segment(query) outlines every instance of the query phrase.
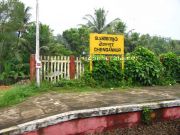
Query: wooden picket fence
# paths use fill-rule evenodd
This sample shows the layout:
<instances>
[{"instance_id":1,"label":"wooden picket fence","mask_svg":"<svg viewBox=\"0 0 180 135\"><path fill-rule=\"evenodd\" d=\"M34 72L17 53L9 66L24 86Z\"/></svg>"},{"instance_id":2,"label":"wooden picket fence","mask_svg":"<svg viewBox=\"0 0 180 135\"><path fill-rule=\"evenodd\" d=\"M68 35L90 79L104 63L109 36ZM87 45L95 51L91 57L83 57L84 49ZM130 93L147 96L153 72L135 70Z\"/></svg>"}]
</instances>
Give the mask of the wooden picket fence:
<instances>
[{"instance_id":1,"label":"wooden picket fence","mask_svg":"<svg viewBox=\"0 0 180 135\"><path fill-rule=\"evenodd\" d=\"M71 56L40 56L42 64L41 73L41 79L43 80L47 80L51 82L56 82L61 79L72 79L71 74L73 73L74 74L74 78L73 79L79 79L80 77L84 72L84 64L82 62L80 57L74 57L74 55L72 60L70 57ZM75 70L73 71L69 71L73 69ZM70 63L74 63L74 65L72 64ZM73 65L74 67L74 68L72 67Z\"/></svg>"}]
</instances>

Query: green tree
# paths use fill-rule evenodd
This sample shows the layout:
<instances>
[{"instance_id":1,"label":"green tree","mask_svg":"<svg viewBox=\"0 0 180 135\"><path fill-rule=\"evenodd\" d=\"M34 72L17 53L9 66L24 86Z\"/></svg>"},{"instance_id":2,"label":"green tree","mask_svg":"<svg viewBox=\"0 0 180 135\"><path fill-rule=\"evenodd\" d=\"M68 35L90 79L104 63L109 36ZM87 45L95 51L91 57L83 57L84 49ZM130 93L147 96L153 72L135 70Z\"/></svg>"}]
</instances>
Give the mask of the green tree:
<instances>
[{"instance_id":1,"label":"green tree","mask_svg":"<svg viewBox=\"0 0 180 135\"><path fill-rule=\"evenodd\" d=\"M111 26L107 31L107 33L114 34L125 34L126 28L126 24L122 21L120 19L118 20L111 25Z\"/></svg>"},{"instance_id":2,"label":"green tree","mask_svg":"<svg viewBox=\"0 0 180 135\"><path fill-rule=\"evenodd\" d=\"M58 43L50 43L47 50L46 51L45 55L60 56L58 55L68 56L72 54L72 52L62 44Z\"/></svg>"},{"instance_id":3,"label":"green tree","mask_svg":"<svg viewBox=\"0 0 180 135\"><path fill-rule=\"evenodd\" d=\"M12 77L17 78L20 74L22 75L23 74L21 69L24 65L22 62L22 52L20 48L18 47L22 46L18 43L22 43L18 41L20 41L19 31L23 28L24 24L25 23L22 23L26 17L27 13L28 15L28 9L25 14L25 7L23 3L17 0L2 0L0 3L0 71L1 75L0 78L2 79L5 77ZM28 21L29 20L25 21L28 22Z\"/></svg>"},{"instance_id":4,"label":"green tree","mask_svg":"<svg viewBox=\"0 0 180 135\"><path fill-rule=\"evenodd\" d=\"M139 36L140 34L136 32L134 32L130 34L128 32L125 36L125 52L131 52L135 50L135 49L139 44Z\"/></svg>"},{"instance_id":5,"label":"green tree","mask_svg":"<svg viewBox=\"0 0 180 135\"><path fill-rule=\"evenodd\" d=\"M23 34L22 38L24 38L27 42L27 44L25 44L26 48L26 52L27 51L32 54L35 54L35 50L36 36L36 24L34 23L30 23L32 24L28 26L25 33ZM53 36L52 31L48 25L40 24L40 48L41 54L44 54L46 49L47 49L48 44L50 44L52 42L53 38Z\"/></svg>"},{"instance_id":6,"label":"green tree","mask_svg":"<svg viewBox=\"0 0 180 135\"><path fill-rule=\"evenodd\" d=\"M85 15L85 17L83 19L87 20L87 24L86 25L92 32L101 33L107 33L107 31L111 31L108 29L112 29L111 28L115 23L121 21L119 20L121 19L117 18L112 21L108 23L106 23L107 19L107 11L106 11L102 8L98 8L100 9L95 9L94 14L94 16L90 14Z\"/></svg>"},{"instance_id":7,"label":"green tree","mask_svg":"<svg viewBox=\"0 0 180 135\"><path fill-rule=\"evenodd\" d=\"M72 28L68 30L65 30L63 33L63 37L66 41L71 51L76 55L82 55L82 53L84 50L87 54L89 46L89 29L86 28L86 27L83 27L79 28Z\"/></svg>"},{"instance_id":8,"label":"green tree","mask_svg":"<svg viewBox=\"0 0 180 135\"><path fill-rule=\"evenodd\" d=\"M175 43L174 46L172 45L172 40L168 38L165 38L157 36L151 36L147 34L145 35L141 35L139 39L139 45L145 47L154 52L155 52L156 55L158 55L162 53L165 53L169 51L173 51L171 50L175 47ZM174 43L176 42L173 42Z\"/></svg>"},{"instance_id":9,"label":"green tree","mask_svg":"<svg viewBox=\"0 0 180 135\"><path fill-rule=\"evenodd\" d=\"M180 40L172 40L175 42L175 46L173 46L173 51L171 52L173 52L179 56L180 56Z\"/></svg>"},{"instance_id":10,"label":"green tree","mask_svg":"<svg viewBox=\"0 0 180 135\"><path fill-rule=\"evenodd\" d=\"M55 42L63 45L67 48L70 49L70 47L67 42L61 34L57 34L57 36L54 36L54 38Z\"/></svg>"},{"instance_id":11,"label":"green tree","mask_svg":"<svg viewBox=\"0 0 180 135\"><path fill-rule=\"evenodd\" d=\"M141 46L147 48L152 51L157 55L164 53L166 53L170 51L176 53L178 55L179 54L180 45L178 40L173 40L169 38L166 38L158 36L150 36L149 34L145 34L141 35L138 33L134 32L131 34L126 34L125 37L125 48L126 52L130 52L134 50L137 46Z\"/></svg>"},{"instance_id":12,"label":"green tree","mask_svg":"<svg viewBox=\"0 0 180 135\"><path fill-rule=\"evenodd\" d=\"M60 40L60 37L54 37L52 31L49 26L41 23L40 26L40 55L70 55L71 53L71 51L66 47L62 38L62 36ZM36 24L34 23L30 23L32 24L28 26L26 32L23 34L22 38L23 38L28 42L23 46L26 46L26 49L23 51L27 52L24 54L28 55L25 57L29 58L30 54L34 54L35 53L35 49L36 33Z\"/></svg>"}]
</instances>

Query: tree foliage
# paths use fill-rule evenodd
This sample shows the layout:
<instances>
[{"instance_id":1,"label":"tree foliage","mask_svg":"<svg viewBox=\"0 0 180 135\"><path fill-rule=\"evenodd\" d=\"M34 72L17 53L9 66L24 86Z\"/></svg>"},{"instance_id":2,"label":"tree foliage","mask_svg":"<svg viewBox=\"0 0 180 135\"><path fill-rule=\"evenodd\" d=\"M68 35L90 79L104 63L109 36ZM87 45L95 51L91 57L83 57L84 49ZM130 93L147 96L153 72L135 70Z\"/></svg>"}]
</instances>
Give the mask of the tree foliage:
<instances>
[{"instance_id":1,"label":"tree foliage","mask_svg":"<svg viewBox=\"0 0 180 135\"><path fill-rule=\"evenodd\" d=\"M83 51L85 51L87 53L89 42L89 31L86 27L83 27L79 28L72 28L63 32L63 37L66 41L71 51L76 55L82 55Z\"/></svg>"},{"instance_id":2,"label":"tree foliage","mask_svg":"<svg viewBox=\"0 0 180 135\"><path fill-rule=\"evenodd\" d=\"M25 7L23 3L17 0L2 0L0 3L0 79L3 80L8 77L17 79L20 76L24 76L24 68L26 65L23 61L22 56L21 58L22 52L21 48L23 48L22 44L20 43L25 42L25 41L19 37L23 34L23 33L30 16L28 12L29 7Z\"/></svg>"},{"instance_id":3,"label":"tree foliage","mask_svg":"<svg viewBox=\"0 0 180 135\"><path fill-rule=\"evenodd\" d=\"M31 15L29 12L30 8L31 7L26 7L23 3L18 0L2 0L0 3L0 83L8 83L16 81L19 79L22 79L29 75L29 62L30 54L34 54L35 52L35 41L36 35L35 37L36 28L35 23L31 22L29 22ZM49 27L48 25L40 24L40 54L43 55L68 55L71 53L63 44L59 44L53 36L52 31Z\"/></svg>"},{"instance_id":4,"label":"tree foliage","mask_svg":"<svg viewBox=\"0 0 180 135\"><path fill-rule=\"evenodd\" d=\"M134 51L136 47L140 46L143 47L147 48L152 51L157 55L159 55L163 53L172 52L173 52L179 55L180 53L180 42L177 40L173 40L169 38L166 38L158 36L151 36L148 34L142 34L142 35L136 32L130 32L132 33L127 32L129 33L125 33L125 51L126 53Z\"/></svg>"},{"instance_id":5,"label":"tree foliage","mask_svg":"<svg viewBox=\"0 0 180 135\"><path fill-rule=\"evenodd\" d=\"M117 32L123 32L125 29L125 24L123 24L119 18L117 18L112 21L108 23L107 22L107 13L109 13L102 8L98 8L100 9L95 9L94 14L94 16L90 14L85 15L85 17L83 19L87 20L87 24L86 25L92 32L99 33L107 33L108 31L115 32L116 32L117 29Z\"/></svg>"},{"instance_id":6,"label":"tree foliage","mask_svg":"<svg viewBox=\"0 0 180 135\"><path fill-rule=\"evenodd\" d=\"M28 27L27 28L25 34L24 33L23 38L27 41L26 45L27 47L27 51L32 54L35 54L35 50L36 36L36 24L34 23L30 23L32 24ZM50 43L52 39L52 31L49 27L48 25L40 24L40 50L42 54L44 53L44 49L47 48L44 46L48 46L49 42Z\"/></svg>"},{"instance_id":7,"label":"tree foliage","mask_svg":"<svg viewBox=\"0 0 180 135\"><path fill-rule=\"evenodd\" d=\"M156 84L153 82L159 78L160 71L157 69L160 63L156 60L155 62L155 55L159 56L162 53L166 53L170 51L174 53L174 55L168 54L163 56L163 64L170 73L168 66L167 68L167 63L171 63L174 59L175 54L178 56L180 55L180 41L162 37L156 36L151 36L147 34L142 35L138 33L131 30L127 33L127 28L125 23L121 19L117 18L107 23L107 16L108 12L102 8L94 9L94 15L88 14L83 18L87 21L86 25L82 25L81 27L77 28L71 28L64 31L62 35L54 36L51 28L47 25L40 23L40 55L68 55L73 54L77 56L88 55L89 49L89 36L90 32L100 33L115 34L125 34L125 53L134 52L131 54L143 59L136 61L128 61L126 64L127 68L129 68L129 76L135 80L141 81L143 85L147 85ZM35 53L35 49L36 27L34 22L30 22L31 15L29 12L31 8L27 6L27 8L23 3L18 0L1 0L0 3L0 83L6 83L16 80L20 78L25 78L29 73L29 60L30 54ZM102 71L97 68L95 68L93 76L97 81L101 74L104 76L104 80L107 80L109 77L113 82L113 78L117 78L122 75L117 69L119 68L117 64L112 62L107 63L106 65L103 61L101 66L94 62L94 65L107 68L105 71ZM176 63L176 70L180 71ZM136 47L141 48L141 52L139 49L135 50ZM114 71L109 71L111 67ZM173 76L175 76L176 72L175 74L173 70ZM96 71L100 71L100 75ZM108 75L104 73L107 71ZM156 54L152 54L153 51ZM146 50L149 49L150 51Z\"/></svg>"}]
</instances>

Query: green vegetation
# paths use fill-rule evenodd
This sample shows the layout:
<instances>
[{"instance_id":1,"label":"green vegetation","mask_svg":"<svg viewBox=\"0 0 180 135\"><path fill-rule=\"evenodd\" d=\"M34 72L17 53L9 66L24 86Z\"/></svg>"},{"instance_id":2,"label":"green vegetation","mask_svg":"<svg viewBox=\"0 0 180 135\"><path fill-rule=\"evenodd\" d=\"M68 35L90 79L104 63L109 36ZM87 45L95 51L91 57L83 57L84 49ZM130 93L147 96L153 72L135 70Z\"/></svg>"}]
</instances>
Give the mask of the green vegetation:
<instances>
[{"instance_id":1,"label":"green vegetation","mask_svg":"<svg viewBox=\"0 0 180 135\"><path fill-rule=\"evenodd\" d=\"M12 89L6 91L2 91L0 94L0 107L10 106L11 105L19 103L23 101L29 97L37 94L40 93L48 91L51 89L52 85L51 85L47 83L44 83L40 86L42 87L38 87L34 84L20 85L19 85L12 87Z\"/></svg>"},{"instance_id":2,"label":"green vegetation","mask_svg":"<svg viewBox=\"0 0 180 135\"><path fill-rule=\"evenodd\" d=\"M86 71L83 78L85 82L82 82L86 85L93 87L99 86L104 87L114 87L135 86L142 86L163 85L170 85L176 83L178 80L180 74L179 73L179 57L172 53L168 53L161 56L161 62L159 57L157 56L151 51L146 48L142 47L137 47L133 52L126 54L125 66L125 70L121 70L121 65L119 60L114 60L114 56L110 56L104 57L106 56L97 55L98 61L96 58L93 62L93 69L91 74L89 71L89 63L84 62L87 66L86 67ZM168 58L164 56L168 56L169 59ZM170 62L168 64L168 59ZM171 54L170 56L168 55Z\"/></svg>"},{"instance_id":3,"label":"green vegetation","mask_svg":"<svg viewBox=\"0 0 180 135\"><path fill-rule=\"evenodd\" d=\"M28 68L26 64L27 64L21 56L22 54L23 43L25 42L21 37L25 31L27 25L30 18L30 14L28 12L30 8L29 7L25 7L23 3L16 0L7 0L9 1L2 0L0 3L0 83L7 83L14 82L14 80L17 80L26 77L27 72L26 72Z\"/></svg>"},{"instance_id":4,"label":"green vegetation","mask_svg":"<svg viewBox=\"0 0 180 135\"><path fill-rule=\"evenodd\" d=\"M151 113L154 111L147 107L144 107L142 111L141 118L143 123L146 124L150 124L152 120L151 115Z\"/></svg>"},{"instance_id":5,"label":"green vegetation","mask_svg":"<svg viewBox=\"0 0 180 135\"><path fill-rule=\"evenodd\" d=\"M30 21L31 14L29 13L30 7L26 7L23 3L18 0L3 0L1 1L0 2L0 84L11 84L16 82L22 79L26 79L29 78L29 62L30 54L35 54L35 23ZM41 55L69 55L72 53L65 45L63 41L58 38L53 36L52 31L49 26L44 24L40 24L40 49Z\"/></svg>"},{"instance_id":6,"label":"green vegetation","mask_svg":"<svg viewBox=\"0 0 180 135\"><path fill-rule=\"evenodd\" d=\"M70 55L83 56L81 55L89 56L89 34L93 32L99 33L118 34L125 34L125 50L126 56L132 57L136 57L136 59L126 61L126 68L122 73L119 69L122 67L115 61L94 61L94 68L92 74L86 72L83 78L86 85L93 87L101 84L101 86L105 87L129 85L133 85L138 83L142 85L167 84L174 83L179 80L180 69L179 65L180 45L180 41L162 37L155 36L151 36L147 34L140 35L139 33L128 30L126 25L119 17L107 23L107 11L102 8L94 9L94 14L88 14L83 17L87 22L86 24L82 24L77 28L71 28L66 30L60 35L54 36L53 31L48 25L40 23L40 55ZM26 5L18 0L2 0L0 3L0 84L11 84L23 79L29 79L29 60L30 54L35 54L35 22L30 22L31 14L28 12L32 9ZM161 64L159 61L159 55L161 58Z\"/></svg>"},{"instance_id":7,"label":"green vegetation","mask_svg":"<svg viewBox=\"0 0 180 135\"><path fill-rule=\"evenodd\" d=\"M80 27L82 28L72 28L68 30L65 30L62 35L63 35L64 40L68 43L67 45L69 49L73 52L73 54L77 56L82 55L82 52L85 51L87 55L88 51L89 53L88 49L89 51L88 45L89 47L89 35L90 31L85 27Z\"/></svg>"},{"instance_id":8,"label":"green vegetation","mask_svg":"<svg viewBox=\"0 0 180 135\"><path fill-rule=\"evenodd\" d=\"M76 56L89 56L89 34L93 32L95 33L122 34L125 36L125 54L127 59L125 61L125 69L121 71L121 65L119 61L110 59L114 56L108 56L109 59L93 60L93 70L91 74L89 71L89 61L84 61L86 67L84 75L78 80L61 80L55 84L43 83L41 87L37 87L33 84L21 85L22 86L16 85L11 89L6 91L0 91L0 107L8 106L19 103L25 100L29 97L45 92L55 90L61 92L82 92L118 90L124 88L135 86L168 85L173 84L180 81L180 41L157 36L151 36L148 34L142 34L128 30L126 24L121 19L117 18L107 23L107 11L102 8L94 9L94 15L88 14L83 17L88 22L85 24L79 26L81 27L66 29L63 33L56 36L53 35L53 30L46 24L40 24L40 55L64 55L68 56L72 54ZM23 79L29 79L29 62L30 54L35 54L35 22L30 22L31 14L28 12L32 9L26 5L18 0L1 0L0 3L0 84L12 84ZM142 118L145 123L149 123L151 110L147 108L144 108L142 114Z\"/></svg>"},{"instance_id":9,"label":"green vegetation","mask_svg":"<svg viewBox=\"0 0 180 135\"><path fill-rule=\"evenodd\" d=\"M126 67L125 68L125 77L126 79L131 78L134 84L147 85L159 84L160 80L161 82L160 77L161 77L163 68L162 65L159 60L152 51L151 51L147 49L142 47L137 47L136 50L128 55L131 58L135 57L134 58L134 59L127 60L125 63Z\"/></svg>"},{"instance_id":10,"label":"green vegetation","mask_svg":"<svg viewBox=\"0 0 180 135\"><path fill-rule=\"evenodd\" d=\"M20 85L16 85L12 86L12 88L8 90L0 91L0 108L9 106L17 104L27 100L27 98L38 95L43 93L48 92L54 91L62 93L81 92L109 92L114 90L118 91L117 90L123 91L127 89L127 87L125 88L115 88L117 89L111 88L103 88L99 86L97 86L94 88L91 87L86 85L85 81L80 79L81 80L62 80L56 83L57 84L52 84L45 82L42 83L40 87L37 87L34 83L30 84Z\"/></svg>"},{"instance_id":11,"label":"green vegetation","mask_svg":"<svg viewBox=\"0 0 180 135\"><path fill-rule=\"evenodd\" d=\"M57 87L65 87L63 88L73 87L71 88L76 87L77 88L86 87L85 81L80 79L78 80L67 80L63 79L61 80L54 85Z\"/></svg>"},{"instance_id":12,"label":"green vegetation","mask_svg":"<svg viewBox=\"0 0 180 135\"><path fill-rule=\"evenodd\" d=\"M180 79L180 57L175 54L171 52L168 53L160 55L160 59L162 63L162 64L164 67L164 75L165 77L175 81L178 81L179 83Z\"/></svg>"},{"instance_id":13,"label":"green vegetation","mask_svg":"<svg viewBox=\"0 0 180 135\"><path fill-rule=\"evenodd\" d=\"M95 9L94 14L94 16L89 14L85 15L85 17L83 19L87 20L87 24L82 26L85 26L90 29L91 32L98 33L124 33L126 28L126 25L118 18L115 19L107 24L106 25L106 21L107 11L106 11L102 8L98 8L100 9Z\"/></svg>"},{"instance_id":14,"label":"green vegetation","mask_svg":"<svg viewBox=\"0 0 180 135\"><path fill-rule=\"evenodd\" d=\"M112 87L116 86L117 87L121 85L121 82L123 78L123 74L120 66L120 62L118 61L112 60L110 59L109 61L105 60L97 60L93 61L93 66L92 77L95 81L96 82L100 85L104 87Z\"/></svg>"}]
</instances>

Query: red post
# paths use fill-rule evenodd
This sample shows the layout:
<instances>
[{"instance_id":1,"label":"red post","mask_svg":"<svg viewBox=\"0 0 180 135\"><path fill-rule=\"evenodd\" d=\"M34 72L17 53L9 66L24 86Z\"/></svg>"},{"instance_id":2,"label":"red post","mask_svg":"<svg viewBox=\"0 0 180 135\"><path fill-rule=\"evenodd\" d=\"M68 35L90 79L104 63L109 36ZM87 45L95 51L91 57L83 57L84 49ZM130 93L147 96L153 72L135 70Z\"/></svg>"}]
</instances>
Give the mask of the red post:
<instances>
[{"instance_id":1,"label":"red post","mask_svg":"<svg viewBox=\"0 0 180 135\"><path fill-rule=\"evenodd\" d=\"M70 72L69 70L70 74L70 79L75 79L75 58L72 54L70 57Z\"/></svg>"},{"instance_id":2,"label":"red post","mask_svg":"<svg viewBox=\"0 0 180 135\"><path fill-rule=\"evenodd\" d=\"M35 58L35 54L31 54L30 59L30 80L33 81L35 80L36 67L34 66L36 65Z\"/></svg>"}]
</instances>

